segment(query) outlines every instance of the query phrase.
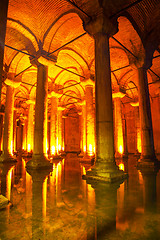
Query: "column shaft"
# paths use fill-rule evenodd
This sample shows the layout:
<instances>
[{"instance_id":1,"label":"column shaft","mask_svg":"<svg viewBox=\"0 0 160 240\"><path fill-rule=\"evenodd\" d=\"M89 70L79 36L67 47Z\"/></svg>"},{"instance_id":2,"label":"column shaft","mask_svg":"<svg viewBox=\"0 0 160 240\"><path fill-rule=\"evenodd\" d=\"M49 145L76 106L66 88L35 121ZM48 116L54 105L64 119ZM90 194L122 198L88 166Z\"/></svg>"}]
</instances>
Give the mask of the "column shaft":
<instances>
[{"instance_id":1,"label":"column shaft","mask_svg":"<svg viewBox=\"0 0 160 240\"><path fill-rule=\"evenodd\" d=\"M96 80L95 89L96 111L96 148L97 162L99 158L104 160L102 161L104 162L113 162L114 160L114 144L113 123L112 100L111 76L110 65L109 42L109 38L107 34L101 33L97 33L95 36L95 66Z\"/></svg>"},{"instance_id":2,"label":"column shaft","mask_svg":"<svg viewBox=\"0 0 160 240\"><path fill-rule=\"evenodd\" d=\"M95 146L95 142L94 125L94 118L93 101L93 86L86 86L86 117L86 132L87 148L87 154L89 155L93 155L94 153Z\"/></svg>"},{"instance_id":3,"label":"column shaft","mask_svg":"<svg viewBox=\"0 0 160 240\"><path fill-rule=\"evenodd\" d=\"M6 30L7 18L8 6L9 0L2 0L4 1L0 1L0 103L1 101L1 96L2 80L3 63L4 53L4 48L5 40Z\"/></svg>"},{"instance_id":4,"label":"column shaft","mask_svg":"<svg viewBox=\"0 0 160 240\"><path fill-rule=\"evenodd\" d=\"M47 67L42 65L41 65L39 67L38 65L37 80L36 98L35 113L35 118L34 137L34 149L33 151L34 155L44 155L44 146L43 148L44 143L44 139L45 133L44 134L45 128L45 124L46 114L47 100L48 82L48 74Z\"/></svg>"},{"instance_id":5,"label":"column shaft","mask_svg":"<svg viewBox=\"0 0 160 240\"><path fill-rule=\"evenodd\" d=\"M6 94L5 112L4 124L4 128L3 143L3 152L5 156L12 154L13 148L13 121L14 103L14 89L12 87L8 86L7 85Z\"/></svg>"},{"instance_id":6,"label":"column shaft","mask_svg":"<svg viewBox=\"0 0 160 240\"><path fill-rule=\"evenodd\" d=\"M28 117L28 123L27 138L27 150L28 152L33 151L33 144L34 128L34 104L30 104L29 106Z\"/></svg>"},{"instance_id":7,"label":"column shaft","mask_svg":"<svg viewBox=\"0 0 160 240\"><path fill-rule=\"evenodd\" d=\"M114 113L115 119L115 157L119 157L122 156L122 155L124 151L124 147L123 130L122 115L121 98L115 98L114 101L114 109L115 115Z\"/></svg>"},{"instance_id":8,"label":"column shaft","mask_svg":"<svg viewBox=\"0 0 160 240\"><path fill-rule=\"evenodd\" d=\"M39 65L37 71L37 81L36 96L35 113L35 117L34 138L34 145L32 158L26 165L27 169L44 169L48 168L48 169L52 168L52 166L49 161L48 162L46 158L46 154L44 151L44 144L45 144L47 140L46 138L47 134L45 133L46 129L46 125L45 127L47 117L46 115L47 103L48 83L48 69L47 67L43 65Z\"/></svg>"},{"instance_id":9,"label":"column shaft","mask_svg":"<svg viewBox=\"0 0 160 240\"><path fill-rule=\"evenodd\" d=\"M50 142L51 154L54 155L56 154L58 150L57 147L57 110L58 102L57 98L52 96L51 99L51 114L50 129Z\"/></svg>"},{"instance_id":10,"label":"column shaft","mask_svg":"<svg viewBox=\"0 0 160 240\"><path fill-rule=\"evenodd\" d=\"M149 159L147 160L155 159L154 145L153 136L152 121L151 116L151 112L149 94L148 83L147 76L147 72L145 68L141 67L142 68L138 68L138 80L139 100L139 109L140 117L141 133L142 151L141 158L144 159Z\"/></svg>"}]
</instances>

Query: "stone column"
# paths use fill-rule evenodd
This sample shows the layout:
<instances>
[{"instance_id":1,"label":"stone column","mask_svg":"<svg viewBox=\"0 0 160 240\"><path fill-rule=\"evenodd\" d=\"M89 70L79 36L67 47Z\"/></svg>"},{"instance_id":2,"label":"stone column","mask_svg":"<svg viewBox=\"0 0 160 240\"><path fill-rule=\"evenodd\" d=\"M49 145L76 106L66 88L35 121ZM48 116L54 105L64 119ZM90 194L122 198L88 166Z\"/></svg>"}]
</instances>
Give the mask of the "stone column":
<instances>
[{"instance_id":1,"label":"stone column","mask_svg":"<svg viewBox=\"0 0 160 240\"><path fill-rule=\"evenodd\" d=\"M147 166L154 165L154 162L156 162L156 158L154 148L153 134L152 123L151 112L149 95L148 82L147 75L147 71L144 66L141 66L137 68L138 74L138 85L139 105L140 122L141 130L141 145L142 150L141 154L141 158L139 161L139 166Z\"/></svg>"},{"instance_id":2,"label":"stone column","mask_svg":"<svg viewBox=\"0 0 160 240\"><path fill-rule=\"evenodd\" d=\"M23 137L22 146L22 150L25 151L27 150L27 121L26 116L23 123L22 122L23 130Z\"/></svg>"},{"instance_id":3,"label":"stone column","mask_svg":"<svg viewBox=\"0 0 160 240\"><path fill-rule=\"evenodd\" d=\"M34 129L34 106L35 102L31 99L26 102L29 104L28 115L28 122L27 137L27 152L32 152L33 150L33 145Z\"/></svg>"},{"instance_id":4,"label":"stone column","mask_svg":"<svg viewBox=\"0 0 160 240\"><path fill-rule=\"evenodd\" d=\"M83 101L79 103L82 108L81 121L81 152L82 150L81 154L84 155L86 154L86 102L84 99Z\"/></svg>"},{"instance_id":5,"label":"stone column","mask_svg":"<svg viewBox=\"0 0 160 240\"><path fill-rule=\"evenodd\" d=\"M116 92L118 93L113 93L114 103L114 109L115 123L114 127L115 131L115 157L117 158L122 157L124 150L124 143L123 128L122 117L122 113L121 98L124 97L124 93L120 92Z\"/></svg>"},{"instance_id":6,"label":"stone column","mask_svg":"<svg viewBox=\"0 0 160 240\"><path fill-rule=\"evenodd\" d=\"M0 1L0 103L1 101L1 96L2 80L3 64L4 52L4 48L5 40L6 30L7 18L8 6L9 0L3 0L5 1Z\"/></svg>"},{"instance_id":7,"label":"stone column","mask_svg":"<svg viewBox=\"0 0 160 240\"><path fill-rule=\"evenodd\" d=\"M36 169L51 168L52 165L51 165L49 161L47 161L44 150L45 134L46 111L47 105L48 82L48 68L45 66L40 64L38 65L37 74L37 81L36 96L35 115L34 139L34 145L32 159L25 166L29 169Z\"/></svg>"},{"instance_id":8,"label":"stone column","mask_svg":"<svg viewBox=\"0 0 160 240\"><path fill-rule=\"evenodd\" d=\"M135 139L136 143L136 153L134 154L139 155L141 154L141 132L140 125L139 110L139 102L131 102L131 104L130 102L131 106L136 107L134 108L135 110L135 128L136 134L135 132L136 141Z\"/></svg>"},{"instance_id":9,"label":"stone column","mask_svg":"<svg viewBox=\"0 0 160 240\"><path fill-rule=\"evenodd\" d=\"M56 155L58 151L57 146L57 114L58 100L56 96L54 96L54 92L52 93L51 102L51 111L50 128L50 145L51 155Z\"/></svg>"},{"instance_id":10,"label":"stone column","mask_svg":"<svg viewBox=\"0 0 160 240\"><path fill-rule=\"evenodd\" d=\"M10 86L7 86L6 89L6 98L5 109L4 126L3 144L3 151L1 156L0 157L0 162L6 162L15 161L15 160L12 155L13 147L13 121L14 103L14 88Z\"/></svg>"},{"instance_id":11,"label":"stone column","mask_svg":"<svg viewBox=\"0 0 160 240\"><path fill-rule=\"evenodd\" d=\"M94 117L93 100L93 85L86 85L85 89L86 105L86 139L87 145L86 143L87 149L86 148L87 155L91 156L94 155L95 143L94 121Z\"/></svg>"},{"instance_id":12,"label":"stone column","mask_svg":"<svg viewBox=\"0 0 160 240\"><path fill-rule=\"evenodd\" d=\"M115 33L115 26L102 15L95 20L90 22L86 25L84 23L85 30L94 37L95 41L95 73L96 77L95 86L95 94L96 116L96 161L95 165L92 170L87 172L86 178L96 179L109 182L118 181L126 176L123 171L119 170L115 163L114 152L114 143L113 120L112 99L111 76L110 62L109 43L109 36Z\"/></svg>"},{"instance_id":13,"label":"stone column","mask_svg":"<svg viewBox=\"0 0 160 240\"><path fill-rule=\"evenodd\" d=\"M59 106L58 107L58 152L62 151L62 145L63 147L62 138L62 111L65 109L63 107Z\"/></svg>"}]
</instances>

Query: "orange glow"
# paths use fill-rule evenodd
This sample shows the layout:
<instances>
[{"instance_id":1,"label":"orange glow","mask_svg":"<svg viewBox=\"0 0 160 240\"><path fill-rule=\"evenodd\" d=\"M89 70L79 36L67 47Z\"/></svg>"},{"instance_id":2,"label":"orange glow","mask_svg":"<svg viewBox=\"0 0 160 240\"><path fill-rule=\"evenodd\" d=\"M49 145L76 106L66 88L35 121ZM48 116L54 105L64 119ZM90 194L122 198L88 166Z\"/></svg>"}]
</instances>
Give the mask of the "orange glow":
<instances>
[{"instance_id":1,"label":"orange glow","mask_svg":"<svg viewBox=\"0 0 160 240\"><path fill-rule=\"evenodd\" d=\"M8 171L7 175L6 179L7 177L7 185L6 196L8 199L9 200L10 200L11 194L11 185L12 175L14 167L14 166Z\"/></svg>"},{"instance_id":2,"label":"orange glow","mask_svg":"<svg viewBox=\"0 0 160 240\"><path fill-rule=\"evenodd\" d=\"M58 150L61 151L61 145L59 143Z\"/></svg>"},{"instance_id":3,"label":"orange glow","mask_svg":"<svg viewBox=\"0 0 160 240\"><path fill-rule=\"evenodd\" d=\"M123 154L123 148L121 144L119 147L119 153Z\"/></svg>"},{"instance_id":4,"label":"orange glow","mask_svg":"<svg viewBox=\"0 0 160 240\"><path fill-rule=\"evenodd\" d=\"M10 148L10 152L12 156L13 154L13 141L11 141Z\"/></svg>"},{"instance_id":5,"label":"orange glow","mask_svg":"<svg viewBox=\"0 0 160 240\"><path fill-rule=\"evenodd\" d=\"M137 149L140 154L141 152L141 133L139 127L137 130Z\"/></svg>"},{"instance_id":6,"label":"orange glow","mask_svg":"<svg viewBox=\"0 0 160 240\"><path fill-rule=\"evenodd\" d=\"M93 156L94 154L93 149L91 144L89 144L89 149L88 154L89 156Z\"/></svg>"},{"instance_id":7,"label":"orange glow","mask_svg":"<svg viewBox=\"0 0 160 240\"><path fill-rule=\"evenodd\" d=\"M124 171L124 164L122 163L119 164L119 169Z\"/></svg>"},{"instance_id":8,"label":"orange glow","mask_svg":"<svg viewBox=\"0 0 160 240\"><path fill-rule=\"evenodd\" d=\"M86 145L84 145L83 150L85 153L86 151Z\"/></svg>"},{"instance_id":9,"label":"orange glow","mask_svg":"<svg viewBox=\"0 0 160 240\"><path fill-rule=\"evenodd\" d=\"M142 173L138 170L139 180L139 182L142 186L143 184L143 180Z\"/></svg>"},{"instance_id":10,"label":"orange glow","mask_svg":"<svg viewBox=\"0 0 160 240\"><path fill-rule=\"evenodd\" d=\"M56 144L57 150L56 148L57 152L58 155L58 137L57 137L56 141L57 139Z\"/></svg>"},{"instance_id":11,"label":"orange glow","mask_svg":"<svg viewBox=\"0 0 160 240\"><path fill-rule=\"evenodd\" d=\"M29 143L27 149L29 153L31 150L31 143L30 145Z\"/></svg>"},{"instance_id":12,"label":"orange glow","mask_svg":"<svg viewBox=\"0 0 160 240\"><path fill-rule=\"evenodd\" d=\"M46 177L43 183L43 191L42 189L43 193L42 191L43 201L43 217L46 217L46 209L47 195L47 183L48 177Z\"/></svg>"},{"instance_id":13,"label":"orange glow","mask_svg":"<svg viewBox=\"0 0 160 240\"><path fill-rule=\"evenodd\" d=\"M53 147L52 145L51 150L51 154L54 155L55 155L56 150L54 145Z\"/></svg>"}]
</instances>

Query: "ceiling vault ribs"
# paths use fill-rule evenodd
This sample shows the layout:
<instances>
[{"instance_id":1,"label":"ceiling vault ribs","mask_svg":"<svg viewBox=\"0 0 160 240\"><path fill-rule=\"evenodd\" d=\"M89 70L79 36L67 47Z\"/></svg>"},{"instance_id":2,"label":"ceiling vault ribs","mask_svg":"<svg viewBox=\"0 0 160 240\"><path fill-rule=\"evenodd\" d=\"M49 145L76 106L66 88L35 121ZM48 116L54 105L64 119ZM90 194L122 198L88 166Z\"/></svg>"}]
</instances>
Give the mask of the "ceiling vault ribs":
<instances>
[{"instance_id":1,"label":"ceiling vault ribs","mask_svg":"<svg viewBox=\"0 0 160 240\"><path fill-rule=\"evenodd\" d=\"M85 79L85 77L77 73L70 71L70 70L56 64L55 65L55 66L69 72L76 75Z\"/></svg>"},{"instance_id":2,"label":"ceiling vault ribs","mask_svg":"<svg viewBox=\"0 0 160 240\"><path fill-rule=\"evenodd\" d=\"M81 12L87 16L87 17L91 19L91 16L90 16L76 5L75 3L70 1L71 0L64 0L69 3L74 7L76 8Z\"/></svg>"},{"instance_id":3,"label":"ceiling vault ribs","mask_svg":"<svg viewBox=\"0 0 160 240\"><path fill-rule=\"evenodd\" d=\"M126 10L127 10L132 7L141 2L142 1L144 0L138 0L134 2L122 9L116 13L110 16L109 19L110 19L117 16L122 13Z\"/></svg>"},{"instance_id":4,"label":"ceiling vault ribs","mask_svg":"<svg viewBox=\"0 0 160 240\"><path fill-rule=\"evenodd\" d=\"M17 77L18 76L33 66L31 65L29 66L14 76Z\"/></svg>"},{"instance_id":5,"label":"ceiling vault ribs","mask_svg":"<svg viewBox=\"0 0 160 240\"><path fill-rule=\"evenodd\" d=\"M24 54L32 57L34 58L36 57L32 55L21 50L19 50L15 48L5 44L5 47L12 49L18 52L20 52Z\"/></svg>"},{"instance_id":6,"label":"ceiling vault ribs","mask_svg":"<svg viewBox=\"0 0 160 240\"><path fill-rule=\"evenodd\" d=\"M81 84L81 82L77 82L79 83L72 84L68 86L58 89L58 91L71 87L76 85Z\"/></svg>"},{"instance_id":7,"label":"ceiling vault ribs","mask_svg":"<svg viewBox=\"0 0 160 240\"><path fill-rule=\"evenodd\" d=\"M119 44L127 51L133 56L137 59L139 58L135 55L127 48L114 37L112 35L112 39L113 39Z\"/></svg>"},{"instance_id":8,"label":"ceiling vault ribs","mask_svg":"<svg viewBox=\"0 0 160 240\"><path fill-rule=\"evenodd\" d=\"M47 56L48 56L63 48L64 47L78 39L88 33L85 32L84 33L78 36L67 43L58 48L52 52L47 54Z\"/></svg>"}]
</instances>

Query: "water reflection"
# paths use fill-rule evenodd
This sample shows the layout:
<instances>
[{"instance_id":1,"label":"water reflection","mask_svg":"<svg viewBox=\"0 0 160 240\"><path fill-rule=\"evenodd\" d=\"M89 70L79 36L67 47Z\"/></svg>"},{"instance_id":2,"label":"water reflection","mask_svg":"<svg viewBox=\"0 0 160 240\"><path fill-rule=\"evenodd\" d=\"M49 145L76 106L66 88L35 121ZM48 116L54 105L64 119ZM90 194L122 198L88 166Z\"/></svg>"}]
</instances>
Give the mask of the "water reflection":
<instances>
[{"instance_id":1,"label":"water reflection","mask_svg":"<svg viewBox=\"0 0 160 240\"><path fill-rule=\"evenodd\" d=\"M42 240L55 239L89 240L100 239L160 239L160 234L159 230L160 220L159 214L160 206L158 205L160 201L160 174L156 172L140 172L135 168L136 163L134 159L128 159L128 161L119 160L119 164L129 174L129 178L125 180L122 184L114 184L110 185L93 182L88 183L84 180L82 180L82 176L89 167L81 164L78 159L76 154L67 154L66 158L58 162L53 162L53 168L51 172L45 171L33 171L25 172L26 161L19 156L16 166L4 164L0 165L0 177L1 183L0 192L12 202L13 206L0 212L0 238L5 240L14 239L18 240L21 239L38 239Z\"/></svg>"}]
</instances>

